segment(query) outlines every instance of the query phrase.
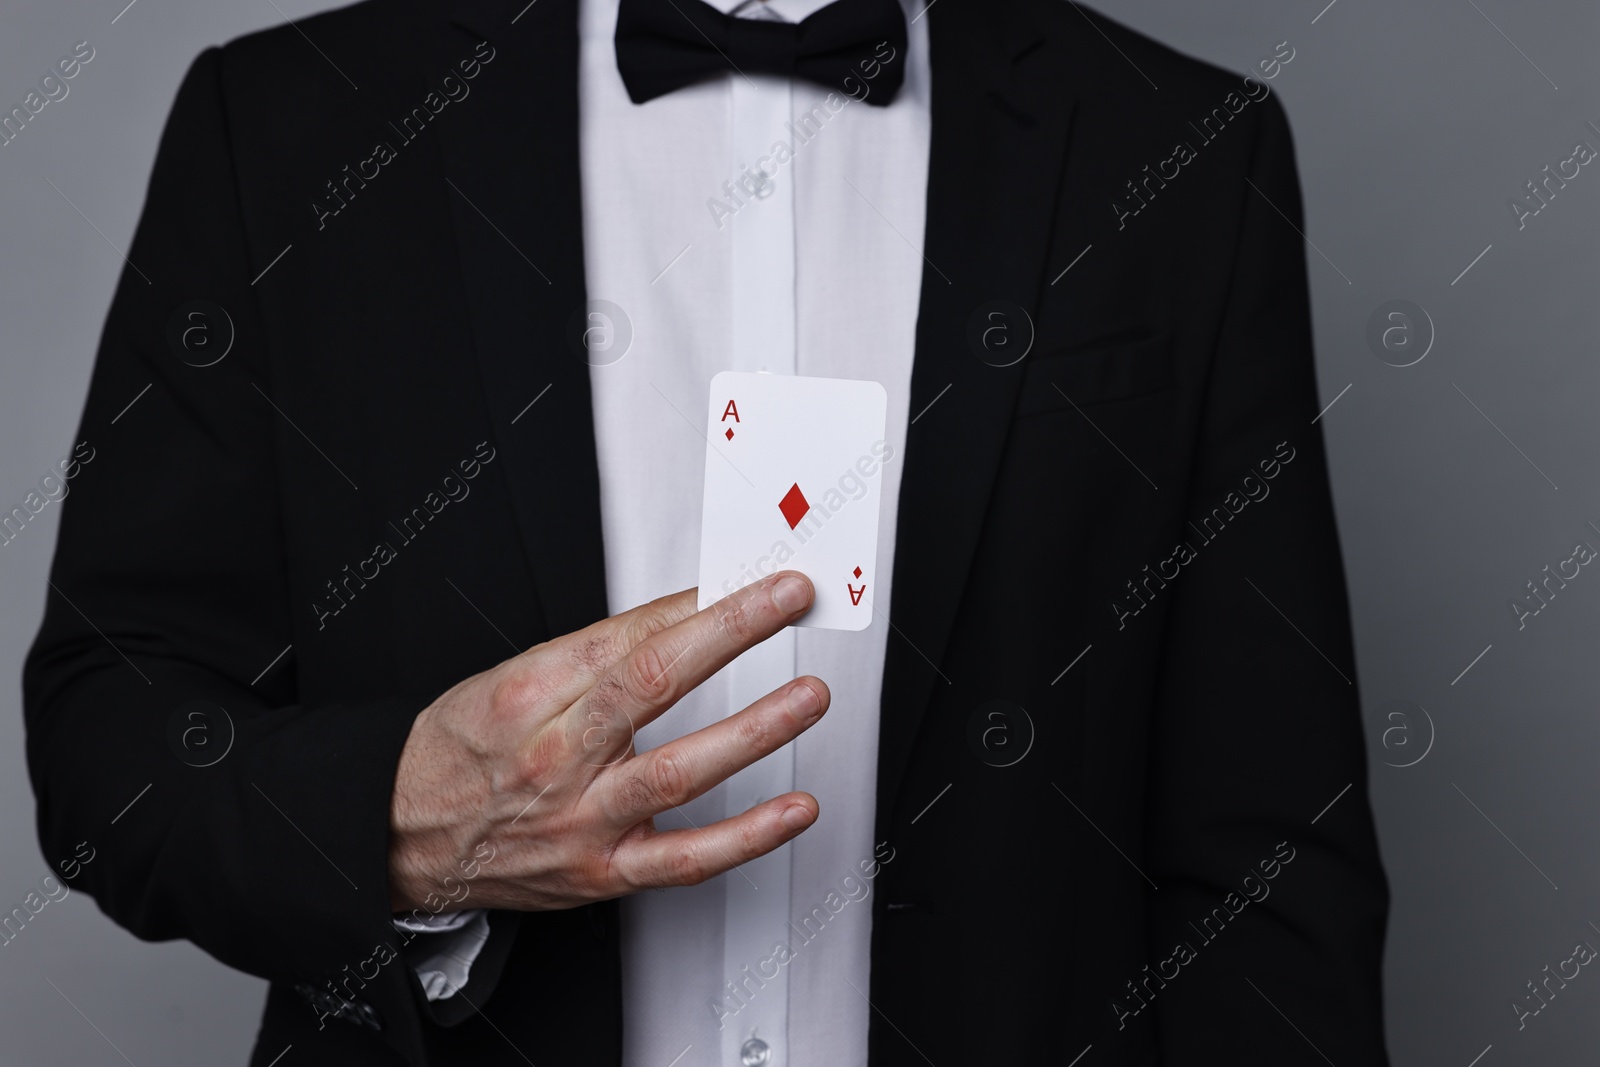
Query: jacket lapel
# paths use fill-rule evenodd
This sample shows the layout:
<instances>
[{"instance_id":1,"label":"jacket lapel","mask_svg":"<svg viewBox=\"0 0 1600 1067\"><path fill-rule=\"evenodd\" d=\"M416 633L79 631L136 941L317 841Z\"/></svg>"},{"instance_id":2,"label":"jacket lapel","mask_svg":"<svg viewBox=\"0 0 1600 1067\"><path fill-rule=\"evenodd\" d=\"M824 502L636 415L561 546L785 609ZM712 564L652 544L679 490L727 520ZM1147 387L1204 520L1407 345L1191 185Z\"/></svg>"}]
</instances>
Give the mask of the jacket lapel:
<instances>
[{"instance_id":1,"label":"jacket lapel","mask_svg":"<svg viewBox=\"0 0 1600 1067\"><path fill-rule=\"evenodd\" d=\"M568 632L607 615L598 474L587 362L571 346L585 300L578 141L578 49L576 0L497 0L461 6L452 18L461 29L437 46L442 71L471 55L475 43L486 40L494 52L474 82L473 92L438 127L448 202L467 291L474 346L513 503L550 636Z\"/></svg>"},{"instance_id":2,"label":"jacket lapel","mask_svg":"<svg viewBox=\"0 0 1600 1067\"><path fill-rule=\"evenodd\" d=\"M1049 243L1073 106L1059 67L1062 60L1010 3L984 8L955 4L931 9L932 122L923 279L911 387L911 415L899 505L891 614L880 725L877 825L886 832L921 720L936 687L958 684L937 668L945 654L1007 436L1025 362L1002 368L985 363L974 351L972 326L983 307L999 300L1023 309L1032 322L1047 278ZM1009 321L1013 342L1032 326Z\"/></svg>"}]
</instances>

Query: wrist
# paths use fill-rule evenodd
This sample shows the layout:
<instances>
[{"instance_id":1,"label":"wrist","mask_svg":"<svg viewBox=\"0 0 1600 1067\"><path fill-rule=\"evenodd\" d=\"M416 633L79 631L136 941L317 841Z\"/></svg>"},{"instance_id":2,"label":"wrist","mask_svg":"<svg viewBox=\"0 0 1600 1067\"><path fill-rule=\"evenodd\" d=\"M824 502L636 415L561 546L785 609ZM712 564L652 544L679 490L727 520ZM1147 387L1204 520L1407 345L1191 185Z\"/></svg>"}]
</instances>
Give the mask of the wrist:
<instances>
[{"instance_id":1,"label":"wrist","mask_svg":"<svg viewBox=\"0 0 1600 1067\"><path fill-rule=\"evenodd\" d=\"M447 812L438 800L441 791L429 786L446 775L437 758L441 747L435 731L435 704L418 714L400 757L390 803L388 870L391 910L397 914L419 911L435 915L444 910L437 884L438 872L450 866L448 857L453 854L451 824Z\"/></svg>"}]
</instances>

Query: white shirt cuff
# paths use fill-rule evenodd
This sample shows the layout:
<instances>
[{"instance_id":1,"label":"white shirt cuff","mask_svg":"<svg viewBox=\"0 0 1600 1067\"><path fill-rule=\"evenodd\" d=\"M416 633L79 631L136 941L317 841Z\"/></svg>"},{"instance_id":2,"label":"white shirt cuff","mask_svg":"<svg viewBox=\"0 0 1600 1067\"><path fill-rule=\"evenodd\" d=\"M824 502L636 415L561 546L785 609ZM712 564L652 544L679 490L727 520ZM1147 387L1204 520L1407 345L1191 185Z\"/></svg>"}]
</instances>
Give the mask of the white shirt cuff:
<instances>
[{"instance_id":1,"label":"white shirt cuff","mask_svg":"<svg viewBox=\"0 0 1600 1067\"><path fill-rule=\"evenodd\" d=\"M463 911L420 918L409 917L392 919L395 929L426 936L409 940L401 954L418 976L428 1001L448 999L467 983L472 965L490 936L487 914L482 908Z\"/></svg>"}]
</instances>

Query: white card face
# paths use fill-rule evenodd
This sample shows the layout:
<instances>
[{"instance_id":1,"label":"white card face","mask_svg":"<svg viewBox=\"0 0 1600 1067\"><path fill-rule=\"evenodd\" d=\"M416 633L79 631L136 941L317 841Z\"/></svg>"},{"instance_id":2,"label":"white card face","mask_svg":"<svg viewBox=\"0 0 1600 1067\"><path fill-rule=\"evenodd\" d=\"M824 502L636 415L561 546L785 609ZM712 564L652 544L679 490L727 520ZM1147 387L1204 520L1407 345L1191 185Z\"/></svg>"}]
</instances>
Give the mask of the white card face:
<instances>
[{"instance_id":1,"label":"white card face","mask_svg":"<svg viewBox=\"0 0 1600 1067\"><path fill-rule=\"evenodd\" d=\"M779 570L797 570L811 579L817 592L814 604L797 626L849 630L864 630L874 619L878 533L888 396L877 382L724 371L712 380L706 423L707 444L699 576L699 607L704 608L731 593Z\"/></svg>"}]
</instances>

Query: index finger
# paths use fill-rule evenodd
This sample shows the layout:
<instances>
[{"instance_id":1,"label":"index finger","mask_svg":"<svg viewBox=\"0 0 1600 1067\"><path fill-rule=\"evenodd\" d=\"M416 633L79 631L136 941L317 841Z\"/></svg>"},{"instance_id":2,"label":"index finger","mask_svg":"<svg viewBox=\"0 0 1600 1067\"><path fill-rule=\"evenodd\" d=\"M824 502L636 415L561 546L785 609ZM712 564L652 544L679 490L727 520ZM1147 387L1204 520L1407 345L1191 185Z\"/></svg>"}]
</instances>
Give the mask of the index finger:
<instances>
[{"instance_id":1,"label":"index finger","mask_svg":"<svg viewBox=\"0 0 1600 1067\"><path fill-rule=\"evenodd\" d=\"M611 738L607 745L620 753L631 741L633 730L651 721L740 654L798 620L812 604L813 588L806 576L787 570L752 584L645 638L608 668L591 689L564 713L574 743L592 748L594 737Z\"/></svg>"},{"instance_id":2,"label":"index finger","mask_svg":"<svg viewBox=\"0 0 1600 1067\"><path fill-rule=\"evenodd\" d=\"M697 609L697 588L691 587L635 607L558 638L550 643L549 650L561 652L585 689L590 686L627 653L649 637L694 615Z\"/></svg>"}]
</instances>

